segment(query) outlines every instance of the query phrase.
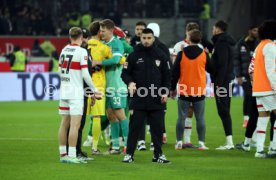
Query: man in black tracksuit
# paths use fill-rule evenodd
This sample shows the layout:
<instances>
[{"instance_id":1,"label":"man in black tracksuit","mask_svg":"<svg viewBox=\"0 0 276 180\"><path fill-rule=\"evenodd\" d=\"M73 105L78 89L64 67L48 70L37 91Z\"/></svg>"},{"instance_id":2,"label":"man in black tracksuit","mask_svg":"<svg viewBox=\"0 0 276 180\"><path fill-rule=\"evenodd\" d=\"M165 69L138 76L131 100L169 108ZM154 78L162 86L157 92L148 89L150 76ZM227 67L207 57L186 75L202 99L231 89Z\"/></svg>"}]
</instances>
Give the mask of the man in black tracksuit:
<instances>
[{"instance_id":1,"label":"man in black tracksuit","mask_svg":"<svg viewBox=\"0 0 276 180\"><path fill-rule=\"evenodd\" d=\"M142 33L141 40L142 43L136 46L133 53L128 56L126 64L124 66L122 77L123 81L127 84L132 99L130 103L130 118L129 131L127 145L127 153L124 158L123 162L128 163L133 162L134 153L137 143L138 137L145 120L147 120L150 126L152 139L154 146L154 156L151 162L162 163L170 163L163 154L161 149L162 143L163 124L167 100L169 92L171 75L170 64L169 59L166 59L166 55L157 47L152 29L145 28Z\"/></svg>"},{"instance_id":2,"label":"man in black tracksuit","mask_svg":"<svg viewBox=\"0 0 276 180\"><path fill-rule=\"evenodd\" d=\"M169 50L166 45L159 40L158 37L155 36L155 42L154 40L155 48L161 53L163 53L164 58L166 59L170 59L170 54ZM145 141L145 133L146 135L145 127L146 123L142 128L138 138L138 145L137 149L140 151L141 150L146 150ZM163 138L167 138L165 137L164 136L165 133L166 135L165 120L164 118L163 125L163 135L162 142L165 143L166 143L166 140ZM154 149L153 144L152 142L151 145L151 150ZM161 50L162 52L160 52Z\"/></svg>"},{"instance_id":3,"label":"man in black tracksuit","mask_svg":"<svg viewBox=\"0 0 276 180\"><path fill-rule=\"evenodd\" d=\"M216 149L218 150L228 150L234 148L232 137L232 122L230 113L231 93L232 89L231 86L231 82L234 78L234 71L233 58L234 54L233 49L235 43L233 39L227 34L225 32L227 29L227 24L223 21L217 21L213 27L213 35L214 35L212 39L214 44L214 49L211 61L215 69L215 72L211 74L211 78L214 85L214 89L216 102L218 113L222 121L226 137L226 144L221 146Z\"/></svg>"},{"instance_id":4,"label":"man in black tracksuit","mask_svg":"<svg viewBox=\"0 0 276 180\"><path fill-rule=\"evenodd\" d=\"M250 103L251 105L253 100L252 93L252 87L250 77L248 71L249 65L250 63L255 49L258 44L257 35L258 37L258 28L255 26L251 26L248 32L248 35L244 37L239 40L235 47L235 56L234 60L235 74L237 78L238 82L238 84L242 86L244 91L243 113L244 117L243 127L245 128L247 125L249 118L251 110L251 108Z\"/></svg>"}]
</instances>

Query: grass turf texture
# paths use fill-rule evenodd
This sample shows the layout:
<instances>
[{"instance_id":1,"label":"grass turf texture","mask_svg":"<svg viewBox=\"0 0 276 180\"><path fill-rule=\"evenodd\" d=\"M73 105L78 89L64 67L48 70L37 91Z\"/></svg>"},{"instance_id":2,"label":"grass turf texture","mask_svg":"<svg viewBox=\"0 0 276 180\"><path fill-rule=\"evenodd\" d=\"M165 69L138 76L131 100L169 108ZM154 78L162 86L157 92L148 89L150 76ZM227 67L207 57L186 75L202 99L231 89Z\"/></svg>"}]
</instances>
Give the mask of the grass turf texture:
<instances>
[{"instance_id":1,"label":"grass turf texture","mask_svg":"<svg viewBox=\"0 0 276 180\"><path fill-rule=\"evenodd\" d=\"M152 152L150 151L140 152L136 151L134 164L126 164L120 163L124 155L94 156L95 161L91 161L86 164L63 164L59 163L57 134L60 122L60 118L57 111L58 101L46 102L0 102L0 179L67 179L65 180L74 179L239 179L273 179L276 175L276 163L275 159L258 159L254 158L255 148L248 153L237 150L225 151L218 151L214 149L219 146L225 143L225 137L221 122L217 114L214 98L209 98L206 102L206 145L211 149L207 151L201 151L194 149L174 150L175 136L175 124L177 116L177 110L176 101L169 100L166 118L166 123L168 140L168 144L163 146L163 150L168 159L173 163L169 165L151 164ZM233 123L234 142L238 143L244 140L244 129L241 128L242 122L242 98L232 98L231 111ZM197 144L196 124L194 119L193 124L192 141ZM101 140L99 149L106 152L107 148ZM88 119L87 120L83 136L84 141L87 135ZM83 148L83 150L91 154L90 148ZM147 143L150 138L147 134Z\"/></svg>"}]
</instances>

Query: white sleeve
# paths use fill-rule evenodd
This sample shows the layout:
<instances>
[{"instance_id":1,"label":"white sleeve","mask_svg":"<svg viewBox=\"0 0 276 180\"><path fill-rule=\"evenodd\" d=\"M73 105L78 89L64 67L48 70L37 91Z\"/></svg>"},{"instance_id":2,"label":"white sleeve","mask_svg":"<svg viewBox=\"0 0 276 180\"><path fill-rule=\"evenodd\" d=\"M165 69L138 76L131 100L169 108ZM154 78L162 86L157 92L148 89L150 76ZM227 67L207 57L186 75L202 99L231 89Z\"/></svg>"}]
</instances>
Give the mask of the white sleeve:
<instances>
[{"instance_id":1,"label":"white sleeve","mask_svg":"<svg viewBox=\"0 0 276 180\"><path fill-rule=\"evenodd\" d=\"M82 76L87 85L90 87L93 92L97 92L98 91L93 82L88 70L88 66L87 62L89 59L87 51L84 49L82 49L81 58L80 64L81 66L81 70Z\"/></svg>"},{"instance_id":2,"label":"white sleeve","mask_svg":"<svg viewBox=\"0 0 276 180\"><path fill-rule=\"evenodd\" d=\"M276 45L274 43L270 43L266 45L263 50L265 65L265 67L268 79L269 79L272 88L276 93L276 67L275 63L276 59Z\"/></svg>"},{"instance_id":3,"label":"white sleeve","mask_svg":"<svg viewBox=\"0 0 276 180\"><path fill-rule=\"evenodd\" d=\"M178 52L182 51L181 50L180 42L178 42L178 44L177 42L173 48L173 52L172 55L175 56L177 56Z\"/></svg>"}]
</instances>

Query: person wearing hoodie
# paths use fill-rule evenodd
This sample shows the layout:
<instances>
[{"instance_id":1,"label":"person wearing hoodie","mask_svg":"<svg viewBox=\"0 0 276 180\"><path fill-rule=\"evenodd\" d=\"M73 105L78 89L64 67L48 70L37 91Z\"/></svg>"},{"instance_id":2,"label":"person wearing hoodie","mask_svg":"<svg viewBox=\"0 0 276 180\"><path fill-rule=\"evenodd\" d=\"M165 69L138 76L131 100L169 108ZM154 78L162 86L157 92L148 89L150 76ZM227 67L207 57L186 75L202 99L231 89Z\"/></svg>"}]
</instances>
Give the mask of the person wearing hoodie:
<instances>
[{"instance_id":1,"label":"person wearing hoodie","mask_svg":"<svg viewBox=\"0 0 276 180\"><path fill-rule=\"evenodd\" d=\"M179 144L182 144L185 121L188 115L189 110L191 103L194 108L195 117L196 117L198 135L199 143L198 150L206 150L209 148L205 146L205 121L204 117L205 105L206 83L206 69L209 73L212 68L209 58L208 54L198 45L201 41L202 35L200 31L195 29L188 32L188 38L189 46L185 47L182 51L178 52L172 72L171 93L170 97L175 98L177 94L176 88L178 82L178 91L179 95L178 102L178 120L176 126L176 135L177 143L182 142Z\"/></svg>"},{"instance_id":2,"label":"person wearing hoodie","mask_svg":"<svg viewBox=\"0 0 276 180\"><path fill-rule=\"evenodd\" d=\"M123 80L128 87L129 93L132 98L130 102L130 115L129 132L127 140L127 153L124 158L123 162L130 163L134 161L133 158L139 135L144 125L144 122L147 120L150 126L152 139L154 147L154 154L152 162L157 163L170 163L163 154L161 147L162 147L162 133L165 115L166 103L168 98L171 79L171 73L169 61L163 53L157 46L152 30L148 28L143 30L141 37L141 43L134 47L134 52L129 55L126 62L121 76Z\"/></svg>"},{"instance_id":3,"label":"person wearing hoodie","mask_svg":"<svg viewBox=\"0 0 276 180\"><path fill-rule=\"evenodd\" d=\"M233 141L232 136L232 121L230 113L230 107L232 86L232 82L235 76L234 73L234 65L233 61L234 53L234 48L235 42L226 32L228 24L222 20L218 20L213 27L213 35L212 40L214 44L214 48L211 60L214 66L214 71L211 75L212 82L214 83L214 89L217 108L219 116L222 121L226 137L226 144L225 144L215 149L219 150L227 150L234 149Z\"/></svg>"}]
</instances>

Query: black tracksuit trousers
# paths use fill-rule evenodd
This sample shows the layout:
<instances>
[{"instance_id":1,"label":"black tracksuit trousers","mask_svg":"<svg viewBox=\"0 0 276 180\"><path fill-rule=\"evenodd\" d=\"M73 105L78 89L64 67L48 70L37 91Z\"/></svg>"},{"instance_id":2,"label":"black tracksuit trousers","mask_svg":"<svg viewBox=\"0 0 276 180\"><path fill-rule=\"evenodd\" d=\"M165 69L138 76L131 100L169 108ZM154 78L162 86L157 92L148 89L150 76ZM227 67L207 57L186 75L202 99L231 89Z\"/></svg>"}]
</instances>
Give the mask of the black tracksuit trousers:
<instances>
[{"instance_id":1,"label":"black tracksuit trousers","mask_svg":"<svg viewBox=\"0 0 276 180\"><path fill-rule=\"evenodd\" d=\"M150 126L150 131L152 139L152 141L154 145L154 156L157 157L162 154L162 148L161 150L162 144L163 128L164 124L165 112L164 110L133 110L133 112L130 117L129 130L127 145L127 154L134 155L139 135L141 131L141 130L145 124L146 119L147 120Z\"/></svg>"}]
</instances>

